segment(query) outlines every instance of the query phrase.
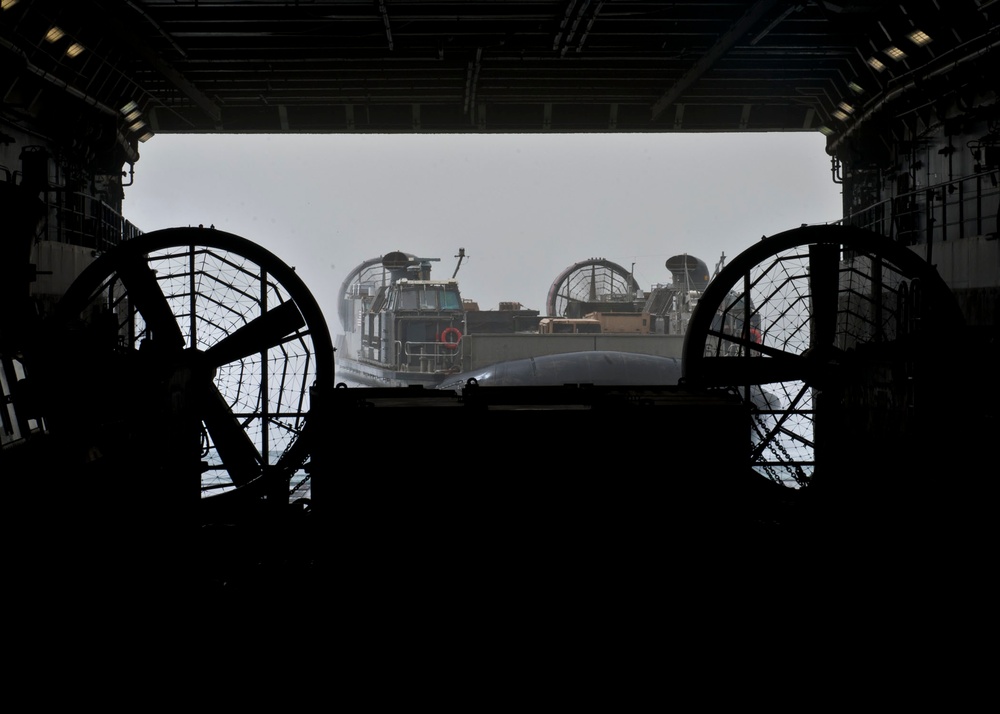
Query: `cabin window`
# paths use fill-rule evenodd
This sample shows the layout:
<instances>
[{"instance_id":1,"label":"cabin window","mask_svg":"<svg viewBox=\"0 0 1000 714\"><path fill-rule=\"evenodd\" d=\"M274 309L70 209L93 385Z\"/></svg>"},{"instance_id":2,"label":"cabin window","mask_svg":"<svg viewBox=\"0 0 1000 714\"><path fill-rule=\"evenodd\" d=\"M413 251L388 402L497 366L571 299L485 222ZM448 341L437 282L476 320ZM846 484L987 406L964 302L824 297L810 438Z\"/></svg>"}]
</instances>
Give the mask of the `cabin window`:
<instances>
[{"instance_id":1,"label":"cabin window","mask_svg":"<svg viewBox=\"0 0 1000 714\"><path fill-rule=\"evenodd\" d=\"M399 302L398 309L409 310L416 310L419 306L419 292L416 290L404 290L399 293Z\"/></svg>"},{"instance_id":2,"label":"cabin window","mask_svg":"<svg viewBox=\"0 0 1000 714\"><path fill-rule=\"evenodd\" d=\"M457 289L438 286L414 287L403 290L399 293L399 303L396 309L409 310L428 310L432 311L445 310L462 310L462 302L461 297Z\"/></svg>"},{"instance_id":3,"label":"cabin window","mask_svg":"<svg viewBox=\"0 0 1000 714\"><path fill-rule=\"evenodd\" d=\"M436 310L457 310L461 309L461 299L457 291L450 289L438 287L424 289L420 305L423 309Z\"/></svg>"},{"instance_id":4,"label":"cabin window","mask_svg":"<svg viewBox=\"0 0 1000 714\"><path fill-rule=\"evenodd\" d=\"M421 291L420 298L420 308L426 310L438 310L438 290L426 289Z\"/></svg>"}]
</instances>

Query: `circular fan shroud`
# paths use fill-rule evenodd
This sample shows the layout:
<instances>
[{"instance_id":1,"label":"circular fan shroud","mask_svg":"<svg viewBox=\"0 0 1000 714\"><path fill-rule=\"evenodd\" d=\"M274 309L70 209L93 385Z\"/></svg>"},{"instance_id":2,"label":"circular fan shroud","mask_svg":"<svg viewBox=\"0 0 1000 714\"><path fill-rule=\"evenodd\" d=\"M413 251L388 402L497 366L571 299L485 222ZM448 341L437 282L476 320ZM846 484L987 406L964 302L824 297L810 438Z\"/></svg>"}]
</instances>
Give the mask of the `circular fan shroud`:
<instances>
[{"instance_id":1,"label":"circular fan shroud","mask_svg":"<svg viewBox=\"0 0 1000 714\"><path fill-rule=\"evenodd\" d=\"M389 284L390 280L390 271L383 266L383 255L364 261L351 271L341 284L338 300L338 314L343 330L349 332L355 330L354 321L356 316L352 314L352 300L356 295L357 288L361 286L370 287L376 289Z\"/></svg>"},{"instance_id":2,"label":"circular fan shroud","mask_svg":"<svg viewBox=\"0 0 1000 714\"><path fill-rule=\"evenodd\" d=\"M567 316L571 303L615 302L631 302L639 290L638 284L628 270L614 262L603 259L588 259L574 264L562 272L553 282L548 293L546 307L547 315L562 317Z\"/></svg>"},{"instance_id":3,"label":"circular fan shroud","mask_svg":"<svg viewBox=\"0 0 1000 714\"><path fill-rule=\"evenodd\" d=\"M948 331L964 323L953 294L932 266L912 251L874 233L844 225L805 226L765 238L735 258L707 287L692 318L683 348L683 381L696 387L736 390L752 408L750 463L754 469L786 487L808 486L816 472L817 451L841 461L846 446L843 441L817 444L817 422L823 434L866 428L883 433L904 426L912 416L917 387L941 381L931 370L936 348L948 341ZM837 404L836 410L827 415L822 406Z\"/></svg>"},{"instance_id":4,"label":"circular fan shroud","mask_svg":"<svg viewBox=\"0 0 1000 714\"><path fill-rule=\"evenodd\" d=\"M311 293L290 267L258 244L226 232L197 228L173 228L143 234L102 255L81 273L60 302L50 326L48 355L72 351L74 358L49 367L65 397L51 420L54 430L78 433L110 461L116 458L135 460L123 469L145 484L161 480L164 492L177 490L169 481L190 476L192 458L197 460L197 487L204 510L243 499L300 491L313 440L309 417L311 392L333 387L333 348L326 322Z\"/></svg>"}]
</instances>

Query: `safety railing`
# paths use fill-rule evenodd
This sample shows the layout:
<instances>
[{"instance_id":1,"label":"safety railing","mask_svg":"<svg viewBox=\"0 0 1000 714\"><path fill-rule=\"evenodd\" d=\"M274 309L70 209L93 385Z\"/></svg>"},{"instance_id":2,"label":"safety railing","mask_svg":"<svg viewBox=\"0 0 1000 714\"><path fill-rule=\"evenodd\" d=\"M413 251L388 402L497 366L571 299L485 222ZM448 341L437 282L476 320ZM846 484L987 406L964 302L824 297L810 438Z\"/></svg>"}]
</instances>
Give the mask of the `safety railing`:
<instances>
[{"instance_id":1,"label":"safety railing","mask_svg":"<svg viewBox=\"0 0 1000 714\"><path fill-rule=\"evenodd\" d=\"M460 339L457 343L408 341L401 344L397 341L397 354L401 356L398 362L401 371L405 371L425 373L435 373L448 370L457 364L461 364L463 352L462 342Z\"/></svg>"},{"instance_id":2,"label":"safety railing","mask_svg":"<svg viewBox=\"0 0 1000 714\"><path fill-rule=\"evenodd\" d=\"M905 245L930 244L977 236L997 234L997 212L1000 196L996 171L975 174L967 177L942 182L884 199L845 216L841 223L870 230L888 236Z\"/></svg>"},{"instance_id":3,"label":"safety railing","mask_svg":"<svg viewBox=\"0 0 1000 714\"><path fill-rule=\"evenodd\" d=\"M86 247L103 252L143 233L111 206L99 198L79 192L49 191L46 197L48 211L43 233L46 240Z\"/></svg>"}]
</instances>

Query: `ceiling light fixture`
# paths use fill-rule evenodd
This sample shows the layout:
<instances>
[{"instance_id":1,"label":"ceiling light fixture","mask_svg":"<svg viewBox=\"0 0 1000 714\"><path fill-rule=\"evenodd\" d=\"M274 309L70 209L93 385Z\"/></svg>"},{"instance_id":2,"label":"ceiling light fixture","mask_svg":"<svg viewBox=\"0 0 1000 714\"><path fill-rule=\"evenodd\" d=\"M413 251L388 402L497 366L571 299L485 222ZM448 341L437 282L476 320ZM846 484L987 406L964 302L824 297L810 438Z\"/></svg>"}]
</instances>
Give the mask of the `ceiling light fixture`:
<instances>
[{"instance_id":1,"label":"ceiling light fixture","mask_svg":"<svg viewBox=\"0 0 1000 714\"><path fill-rule=\"evenodd\" d=\"M6 10L12 7L17 4L18 0L0 0L0 10Z\"/></svg>"},{"instance_id":2,"label":"ceiling light fixture","mask_svg":"<svg viewBox=\"0 0 1000 714\"><path fill-rule=\"evenodd\" d=\"M61 39L65 34L63 30L57 26L52 26L47 32L44 37L45 40L51 43L53 43Z\"/></svg>"},{"instance_id":3,"label":"ceiling light fixture","mask_svg":"<svg viewBox=\"0 0 1000 714\"><path fill-rule=\"evenodd\" d=\"M832 112L832 116L842 121L846 121L849 117L848 114L840 110L835 110L837 111Z\"/></svg>"},{"instance_id":4,"label":"ceiling light fixture","mask_svg":"<svg viewBox=\"0 0 1000 714\"><path fill-rule=\"evenodd\" d=\"M77 57L79 55L84 51L84 47L80 44L75 42L68 47L66 51L66 55L71 58Z\"/></svg>"},{"instance_id":5,"label":"ceiling light fixture","mask_svg":"<svg viewBox=\"0 0 1000 714\"><path fill-rule=\"evenodd\" d=\"M869 66L870 66L877 71L880 72L884 71L886 69L886 65L879 60L875 56L869 58L867 62Z\"/></svg>"},{"instance_id":6,"label":"ceiling light fixture","mask_svg":"<svg viewBox=\"0 0 1000 714\"><path fill-rule=\"evenodd\" d=\"M884 51L884 53L894 60L899 61L903 60L907 57L906 53L902 51L902 50L895 46L888 46Z\"/></svg>"},{"instance_id":7,"label":"ceiling light fixture","mask_svg":"<svg viewBox=\"0 0 1000 714\"><path fill-rule=\"evenodd\" d=\"M864 93L865 91L863 87L857 83L853 81L848 83L848 88L854 93L859 95Z\"/></svg>"},{"instance_id":8,"label":"ceiling light fixture","mask_svg":"<svg viewBox=\"0 0 1000 714\"><path fill-rule=\"evenodd\" d=\"M915 30L906 36L907 38L917 46L923 46L931 42L932 38L927 34L920 30Z\"/></svg>"}]
</instances>

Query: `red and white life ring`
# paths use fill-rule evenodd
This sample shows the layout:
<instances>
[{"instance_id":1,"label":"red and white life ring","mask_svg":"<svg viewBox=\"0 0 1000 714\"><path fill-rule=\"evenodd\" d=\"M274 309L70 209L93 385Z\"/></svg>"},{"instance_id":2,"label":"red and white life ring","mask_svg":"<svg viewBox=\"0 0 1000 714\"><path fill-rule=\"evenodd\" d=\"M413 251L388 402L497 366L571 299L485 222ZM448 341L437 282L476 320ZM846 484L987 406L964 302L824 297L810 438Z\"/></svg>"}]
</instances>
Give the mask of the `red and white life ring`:
<instances>
[{"instance_id":1,"label":"red and white life ring","mask_svg":"<svg viewBox=\"0 0 1000 714\"><path fill-rule=\"evenodd\" d=\"M445 344L445 346L451 349L456 349L463 336L460 330L453 326L443 329L439 337L439 341Z\"/></svg>"}]
</instances>

